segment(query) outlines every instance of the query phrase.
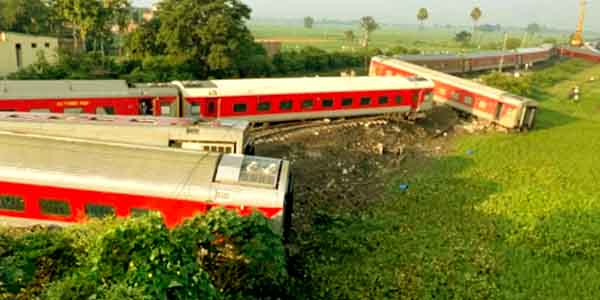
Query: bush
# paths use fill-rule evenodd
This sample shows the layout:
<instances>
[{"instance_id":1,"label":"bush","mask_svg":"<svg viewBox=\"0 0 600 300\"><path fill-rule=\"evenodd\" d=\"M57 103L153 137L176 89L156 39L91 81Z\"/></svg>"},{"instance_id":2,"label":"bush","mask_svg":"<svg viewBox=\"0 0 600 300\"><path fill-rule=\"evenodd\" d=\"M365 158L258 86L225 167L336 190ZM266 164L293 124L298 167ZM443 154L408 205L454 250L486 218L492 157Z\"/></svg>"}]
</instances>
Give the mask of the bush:
<instances>
[{"instance_id":1,"label":"bush","mask_svg":"<svg viewBox=\"0 0 600 300\"><path fill-rule=\"evenodd\" d=\"M251 299L267 297L280 297L285 293L287 277L284 248L279 236L273 232L270 221L259 214L240 218L236 213L217 208L205 215L200 215L188 221L171 231L166 228L160 215L155 214L138 218L105 220L63 229L39 229L26 233L13 233L6 230L0 231L0 299L30 299L39 298L52 300L103 299Z\"/></svg>"}]
</instances>

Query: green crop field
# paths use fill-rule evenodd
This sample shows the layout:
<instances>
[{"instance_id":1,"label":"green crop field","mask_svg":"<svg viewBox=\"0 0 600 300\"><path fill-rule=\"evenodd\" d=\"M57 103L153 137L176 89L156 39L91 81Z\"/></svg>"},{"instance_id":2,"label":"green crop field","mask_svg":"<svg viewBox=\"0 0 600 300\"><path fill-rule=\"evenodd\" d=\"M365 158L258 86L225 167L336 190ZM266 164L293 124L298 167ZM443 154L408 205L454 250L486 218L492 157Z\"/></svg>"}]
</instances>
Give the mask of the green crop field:
<instances>
[{"instance_id":1,"label":"green crop field","mask_svg":"<svg viewBox=\"0 0 600 300\"><path fill-rule=\"evenodd\" d=\"M317 24L311 29L304 28L301 24L279 24L259 22L251 22L249 26L254 36L259 40L273 40L282 41L284 49L291 50L311 46L331 51L349 51L358 50L360 47L357 41L353 43L345 40L344 31L353 30L357 38L360 38L361 32L358 25L337 25ZM384 50L399 46L428 52L445 51L454 51L469 50L453 40L456 33L463 30L471 31L471 28L461 28L455 27L449 28L428 26L422 31L416 26L384 25L372 34L372 39L370 46ZM491 43L499 43L503 37L503 32L484 32L477 35L473 42L484 46ZM528 41L528 46L538 45L546 38L554 38L560 40L566 40L568 35L556 33L545 33L536 35ZM523 31L511 30L508 36L521 39L524 35Z\"/></svg>"},{"instance_id":2,"label":"green crop field","mask_svg":"<svg viewBox=\"0 0 600 300\"><path fill-rule=\"evenodd\" d=\"M551 77L553 73L568 74L566 79L541 91L538 129L522 134L488 134L463 136L457 139L452 153L431 163L416 175L407 178L400 175L392 181L386 202L359 215L341 215L332 219L316 233L314 253L307 253L312 287L322 299L491 299L597 299L600 281L600 120L600 66L570 60L540 72ZM576 84L582 87L582 101L578 104L567 101L568 91ZM400 193L397 185L408 182L410 189Z\"/></svg>"}]
</instances>

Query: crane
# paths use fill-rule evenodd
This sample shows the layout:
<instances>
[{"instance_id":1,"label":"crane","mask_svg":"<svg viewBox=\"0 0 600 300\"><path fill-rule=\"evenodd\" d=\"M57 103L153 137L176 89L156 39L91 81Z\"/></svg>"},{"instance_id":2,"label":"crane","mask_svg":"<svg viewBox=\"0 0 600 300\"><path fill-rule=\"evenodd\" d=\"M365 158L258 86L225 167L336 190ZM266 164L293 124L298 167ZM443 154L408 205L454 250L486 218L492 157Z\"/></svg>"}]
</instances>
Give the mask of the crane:
<instances>
[{"instance_id":1,"label":"crane","mask_svg":"<svg viewBox=\"0 0 600 300\"><path fill-rule=\"evenodd\" d=\"M586 5L588 1L584 0L580 0L580 5L579 18L577 27L576 32L571 36L570 45L576 47L582 47L584 44L583 33L584 21L586 9Z\"/></svg>"}]
</instances>

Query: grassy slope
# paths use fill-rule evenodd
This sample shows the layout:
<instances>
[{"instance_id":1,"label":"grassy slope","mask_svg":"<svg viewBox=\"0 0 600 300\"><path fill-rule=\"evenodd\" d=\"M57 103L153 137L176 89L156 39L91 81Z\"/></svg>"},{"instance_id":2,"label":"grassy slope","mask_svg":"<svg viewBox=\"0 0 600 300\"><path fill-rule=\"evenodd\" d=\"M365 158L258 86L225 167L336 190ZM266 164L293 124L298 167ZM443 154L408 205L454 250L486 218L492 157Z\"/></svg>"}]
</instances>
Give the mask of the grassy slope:
<instances>
[{"instance_id":1,"label":"grassy slope","mask_svg":"<svg viewBox=\"0 0 600 300\"><path fill-rule=\"evenodd\" d=\"M390 195L383 205L375 208L361 216L343 216L327 221L315 235L314 251L307 253L307 264L312 275L308 282L318 298L387 299L405 298L506 299L595 299L600 280L600 147L600 81L584 83L591 76L600 77L600 65L580 64L580 68L569 79L546 90L539 118L539 128L527 134L467 136L459 139L454 153L437 160L413 178L396 178L390 186ZM570 88L576 83L583 87L582 104L573 104L564 100ZM410 182L410 190L403 193L395 190L399 182ZM543 72L552 72L556 66Z\"/></svg>"}]
</instances>

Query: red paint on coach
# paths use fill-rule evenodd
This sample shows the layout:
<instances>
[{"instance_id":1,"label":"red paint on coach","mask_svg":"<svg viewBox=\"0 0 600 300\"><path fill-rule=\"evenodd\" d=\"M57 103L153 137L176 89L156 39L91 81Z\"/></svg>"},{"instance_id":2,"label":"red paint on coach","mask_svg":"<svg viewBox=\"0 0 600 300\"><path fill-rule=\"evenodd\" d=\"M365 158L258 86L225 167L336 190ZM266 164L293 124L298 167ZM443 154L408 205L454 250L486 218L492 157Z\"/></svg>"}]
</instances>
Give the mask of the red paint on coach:
<instances>
[{"instance_id":1,"label":"red paint on coach","mask_svg":"<svg viewBox=\"0 0 600 300\"><path fill-rule=\"evenodd\" d=\"M75 223L81 223L91 216L86 215L86 205L97 205L108 206L114 209L114 215L118 217L127 217L131 215L133 210L137 209L160 212L163 216L166 226L173 227L198 214L204 213L217 205L201 201L170 199L154 197L73 189L4 182L0 182L1 195L7 195L21 197L25 206L22 212L12 210L0 209L0 216L4 216L54 222ZM40 200L50 200L68 203L71 213L67 216L60 216L41 213ZM278 208L261 208L230 206L223 206L227 209L236 211L241 215L249 215L256 209L268 218L272 218L283 210Z\"/></svg>"},{"instance_id":2,"label":"red paint on coach","mask_svg":"<svg viewBox=\"0 0 600 300\"><path fill-rule=\"evenodd\" d=\"M146 98L129 97L131 98L89 98L67 99L0 99L0 111L8 111L29 112L33 110L46 110L51 113L63 113L69 109L79 110L78 113L96 114L99 109L110 110L109 114L124 115L139 115L141 110L140 105L141 101ZM162 97L160 98L152 99L153 105L153 115L157 116L161 116L161 104L168 104L173 105L176 101L178 97Z\"/></svg>"}]
</instances>

